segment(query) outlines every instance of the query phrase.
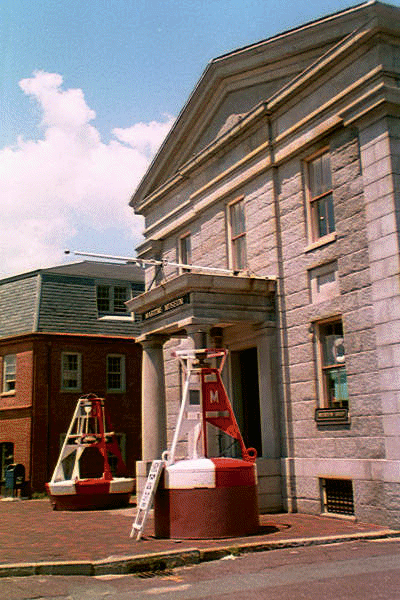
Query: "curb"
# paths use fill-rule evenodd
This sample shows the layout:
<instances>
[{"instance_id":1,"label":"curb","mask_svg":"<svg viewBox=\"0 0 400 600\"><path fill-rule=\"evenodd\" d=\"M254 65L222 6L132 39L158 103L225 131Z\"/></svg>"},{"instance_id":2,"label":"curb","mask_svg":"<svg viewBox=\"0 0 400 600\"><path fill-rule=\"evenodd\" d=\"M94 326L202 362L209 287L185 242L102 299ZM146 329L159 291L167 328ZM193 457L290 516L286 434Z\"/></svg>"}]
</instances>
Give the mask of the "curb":
<instances>
[{"instance_id":1,"label":"curb","mask_svg":"<svg viewBox=\"0 0 400 600\"><path fill-rule=\"evenodd\" d=\"M109 558L93 561L68 561L25 563L0 564L0 578L9 577L23 577L36 575L81 576L95 576L116 574L123 575L144 572L158 572L178 567L203 563L221 559L226 556L290 548L333 544L359 540L364 541L400 537L400 530L382 530L375 532L368 532L310 538L299 538L276 541L264 541L251 543L235 544L205 549L192 548L180 551L168 551L151 554L147 554Z\"/></svg>"}]
</instances>

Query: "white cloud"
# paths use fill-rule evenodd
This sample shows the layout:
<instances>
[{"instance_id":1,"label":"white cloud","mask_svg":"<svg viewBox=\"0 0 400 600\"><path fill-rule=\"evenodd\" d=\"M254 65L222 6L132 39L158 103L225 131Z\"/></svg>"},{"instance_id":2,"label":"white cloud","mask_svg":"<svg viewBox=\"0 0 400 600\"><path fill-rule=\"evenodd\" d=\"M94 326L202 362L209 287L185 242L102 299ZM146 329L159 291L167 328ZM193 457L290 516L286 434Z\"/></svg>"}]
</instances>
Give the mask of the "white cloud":
<instances>
[{"instance_id":1,"label":"white cloud","mask_svg":"<svg viewBox=\"0 0 400 600\"><path fill-rule=\"evenodd\" d=\"M113 129L113 134L121 141L128 144L133 148L137 149L141 153L151 159L161 144L163 140L173 124L173 120L170 116L166 115L167 120L163 123L153 121L149 123L138 123L128 128L123 129L117 128Z\"/></svg>"},{"instance_id":2,"label":"white cloud","mask_svg":"<svg viewBox=\"0 0 400 600\"><path fill-rule=\"evenodd\" d=\"M0 276L56 264L63 260L63 250L72 238L86 229L99 233L111 227L121 232L121 237L132 239L132 251L141 238L142 220L127 206L130 196L142 177L150 161L172 124L172 119L167 116L163 122L139 123L125 129L113 129L110 143L103 143L97 129L91 123L97 115L87 106L82 89L63 89L63 80L60 74L40 72L20 81L20 87L38 106L42 115L42 137L38 140L18 140L16 146L0 149L0 204L1 208L0 235L0 249L1 257ZM104 248L104 253L113 252L113 248Z\"/></svg>"}]
</instances>

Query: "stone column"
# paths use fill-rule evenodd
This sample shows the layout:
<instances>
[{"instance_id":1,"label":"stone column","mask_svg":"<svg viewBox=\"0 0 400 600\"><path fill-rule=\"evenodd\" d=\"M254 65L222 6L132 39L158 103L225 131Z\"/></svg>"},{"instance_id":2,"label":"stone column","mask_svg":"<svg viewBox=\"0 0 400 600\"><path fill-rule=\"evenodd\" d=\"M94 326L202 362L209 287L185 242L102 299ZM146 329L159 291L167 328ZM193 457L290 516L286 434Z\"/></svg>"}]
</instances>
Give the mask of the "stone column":
<instances>
[{"instance_id":1,"label":"stone column","mask_svg":"<svg viewBox=\"0 0 400 600\"><path fill-rule=\"evenodd\" d=\"M142 363L142 460L147 461L160 458L162 453L166 448L166 408L163 353L163 344L168 338L164 336L152 336L141 342L143 348Z\"/></svg>"},{"instance_id":2,"label":"stone column","mask_svg":"<svg viewBox=\"0 0 400 600\"><path fill-rule=\"evenodd\" d=\"M167 336L155 335L141 341L143 350L142 359L142 460L136 463L136 492L139 501L142 494L152 460L161 458L163 452L166 448L167 439L166 432L166 407L163 354L163 345L168 338Z\"/></svg>"}]
</instances>

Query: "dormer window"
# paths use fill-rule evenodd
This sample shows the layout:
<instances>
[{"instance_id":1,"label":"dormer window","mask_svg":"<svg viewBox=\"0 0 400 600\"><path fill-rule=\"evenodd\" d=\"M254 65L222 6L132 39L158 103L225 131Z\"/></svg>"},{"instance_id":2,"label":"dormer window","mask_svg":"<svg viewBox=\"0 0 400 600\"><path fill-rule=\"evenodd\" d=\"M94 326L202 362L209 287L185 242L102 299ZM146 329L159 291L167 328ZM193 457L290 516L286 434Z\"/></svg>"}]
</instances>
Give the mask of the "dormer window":
<instances>
[{"instance_id":1,"label":"dormer window","mask_svg":"<svg viewBox=\"0 0 400 600\"><path fill-rule=\"evenodd\" d=\"M125 303L127 301L131 298L131 294L130 290L127 286L109 285L97 285L97 310L100 315L126 315L128 312Z\"/></svg>"}]
</instances>

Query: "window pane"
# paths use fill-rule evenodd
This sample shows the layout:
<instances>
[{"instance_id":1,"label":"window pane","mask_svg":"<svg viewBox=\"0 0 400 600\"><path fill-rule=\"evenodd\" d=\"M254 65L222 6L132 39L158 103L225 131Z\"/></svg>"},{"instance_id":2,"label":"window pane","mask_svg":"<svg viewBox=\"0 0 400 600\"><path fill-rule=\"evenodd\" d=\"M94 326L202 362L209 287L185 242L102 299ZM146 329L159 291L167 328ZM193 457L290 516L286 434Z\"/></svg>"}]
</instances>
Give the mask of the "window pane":
<instances>
[{"instance_id":1,"label":"window pane","mask_svg":"<svg viewBox=\"0 0 400 600\"><path fill-rule=\"evenodd\" d=\"M244 201L239 201L241 202L237 202L230 207L231 225L232 237L239 235L245 231L244 210Z\"/></svg>"},{"instance_id":2,"label":"window pane","mask_svg":"<svg viewBox=\"0 0 400 600\"><path fill-rule=\"evenodd\" d=\"M127 313L127 308L124 303L128 300L128 293L127 288L123 287L116 286L114 289L114 313Z\"/></svg>"},{"instance_id":3,"label":"window pane","mask_svg":"<svg viewBox=\"0 0 400 600\"><path fill-rule=\"evenodd\" d=\"M105 286L99 285L101 286L97 286L97 308L99 312L110 312L110 290L109 286Z\"/></svg>"},{"instance_id":4,"label":"window pane","mask_svg":"<svg viewBox=\"0 0 400 600\"><path fill-rule=\"evenodd\" d=\"M324 380L325 392L325 404L329 407L333 407L348 408L349 400L348 395L347 378L345 366L345 354L342 321L335 321L320 326L320 341L322 349L322 368Z\"/></svg>"},{"instance_id":5,"label":"window pane","mask_svg":"<svg viewBox=\"0 0 400 600\"><path fill-rule=\"evenodd\" d=\"M233 241L233 268L239 270L244 269L246 265L246 253L245 236L242 236Z\"/></svg>"},{"instance_id":6,"label":"window pane","mask_svg":"<svg viewBox=\"0 0 400 600\"><path fill-rule=\"evenodd\" d=\"M312 197L319 196L329 191L332 188L330 162L330 155L327 153L310 162L309 167L310 192Z\"/></svg>"},{"instance_id":7,"label":"window pane","mask_svg":"<svg viewBox=\"0 0 400 600\"><path fill-rule=\"evenodd\" d=\"M331 189L332 185L331 180L330 155L326 152L321 158L321 164L322 186L322 193L323 193Z\"/></svg>"},{"instance_id":8,"label":"window pane","mask_svg":"<svg viewBox=\"0 0 400 600\"><path fill-rule=\"evenodd\" d=\"M121 387L121 378L120 374L116 373L109 373L108 376L108 389L120 389Z\"/></svg>"},{"instance_id":9,"label":"window pane","mask_svg":"<svg viewBox=\"0 0 400 600\"><path fill-rule=\"evenodd\" d=\"M335 224L332 193L312 203L312 209L316 223L316 229L318 237L322 237L326 235L335 231Z\"/></svg>"},{"instance_id":10,"label":"window pane","mask_svg":"<svg viewBox=\"0 0 400 600\"><path fill-rule=\"evenodd\" d=\"M3 380L3 391L7 392L15 390L16 386L16 355L4 355Z\"/></svg>"},{"instance_id":11,"label":"window pane","mask_svg":"<svg viewBox=\"0 0 400 600\"><path fill-rule=\"evenodd\" d=\"M239 270L244 269L247 263L246 248L246 234L245 225L244 202L242 200L230 206L229 208L231 231L231 242L232 264L233 269Z\"/></svg>"},{"instance_id":12,"label":"window pane","mask_svg":"<svg viewBox=\"0 0 400 600\"><path fill-rule=\"evenodd\" d=\"M328 229L328 233L331 233L335 231L335 222L334 213L333 202L333 198L332 194L328 194L330 195L326 197L326 209L327 217Z\"/></svg>"},{"instance_id":13,"label":"window pane","mask_svg":"<svg viewBox=\"0 0 400 600\"><path fill-rule=\"evenodd\" d=\"M80 359L80 355L76 353L64 353L62 356L62 378L61 385L62 389L67 390L79 390L81 385L81 376Z\"/></svg>"},{"instance_id":14,"label":"window pane","mask_svg":"<svg viewBox=\"0 0 400 600\"><path fill-rule=\"evenodd\" d=\"M322 186L321 159L319 158L310 163L309 167L310 187L311 196L313 197L317 196L321 194Z\"/></svg>"},{"instance_id":15,"label":"window pane","mask_svg":"<svg viewBox=\"0 0 400 600\"><path fill-rule=\"evenodd\" d=\"M190 235L186 235L186 236L180 239L180 261L184 264L191 264L191 239Z\"/></svg>"},{"instance_id":16,"label":"window pane","mask_svg":"<svg viewBox=\"0 0 400 600\"><path fill-rule=\"evenodd\" d=\"M328 232L328 228L326 216L326 209L325 200L323 199L321 200L316 202L318 215L318 233L319 237L325 236Z\"/></svg>"},{"instance_id":17,"label":"window pane","mask_svg":"<svg viewBox=\"0 0 400 600\"><path fill-rule=\"evenodd\" d=\"M331 407L348 407L348 397L347 376L344 368L340 368L338 369L331 369L326 372L326 377L328 396L328 405Z\"/></svg>"},{"instance_id":18,"label":"window pane","mask_svg":"<svg viewBox=\"0 0 400 600\"><path fill-rule=\"evenodd\" d=\"M311 224L311 228L313 239L317 239L335 231L335 223L333 202L331 170L329 153L325 153L309 163L309 198L311 205L310 210Z\"/></svg>"},{"instance_id":19,"label":"window pane","mask_svg":"<svg viewBox=\"0 0 400 600\"><path fill-rule=\"evenodd\" d=\"M115 391L123 391L125 386L124 363L124 356L107 356L107 389Z\"/></svg>"}]
</instances>

